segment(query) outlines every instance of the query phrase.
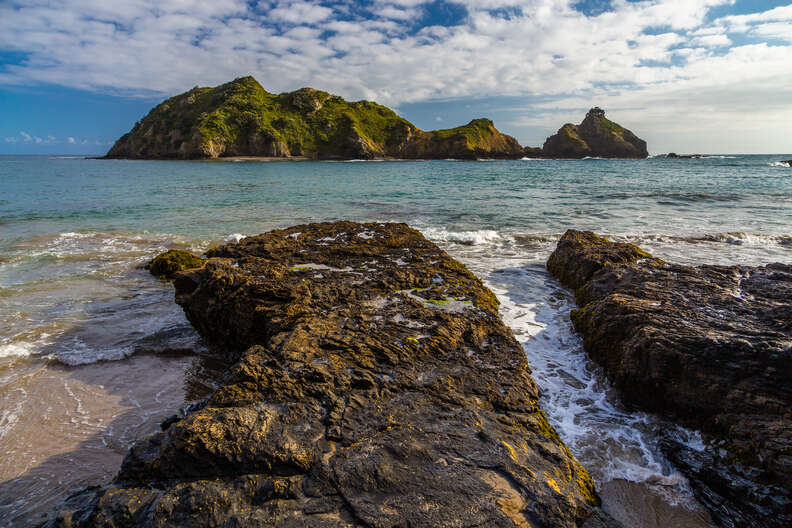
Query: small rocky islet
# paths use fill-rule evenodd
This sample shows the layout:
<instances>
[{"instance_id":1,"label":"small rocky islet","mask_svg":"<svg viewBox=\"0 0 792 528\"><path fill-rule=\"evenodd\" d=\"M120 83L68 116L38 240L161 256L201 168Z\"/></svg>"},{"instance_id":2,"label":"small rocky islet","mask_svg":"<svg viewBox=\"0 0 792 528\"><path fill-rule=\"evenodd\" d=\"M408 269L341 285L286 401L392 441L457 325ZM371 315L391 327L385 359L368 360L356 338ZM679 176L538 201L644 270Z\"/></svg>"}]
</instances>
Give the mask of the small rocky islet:
<instances>
[{"instance_id":1,"label":"small rocky islet","mask_svg":"<svg viewBox=\"0 0 792 528\"><path fill-rule=\"evenodd\" d=\"M538 389L521 346L498 315L498 299L461 264L405 224L335 222L294 226L209 250L207 260L175 276L176 301L200 334L233 362L212 396L162 424L164 430L132 446L112 484L83 490L65 500L44 526L67 527L131 526L426 527L619 526L601 510L593 482L540 410Z\"/></svg>"},{"instance_id":2,"label":"small rocky islet","mask_svg":"<svg viewBox=\"0 0 792 528\"><path fill-rule=\"evenodd\" d=\"M695 449L668 434L660 443L671 462L687 476L696 495L721 527L784 527L792 526L792 266L778 263L761 266L687 266L668 264L631 244L612 242L591 232L569 231L564 235L546 264L550 272L573 290L579 307L570 314L576 330L583 336L586 352L601 365L627 405L664 416L678 423L702 431L708 441L705 449Z\"/></svg>"},{"instance_id":3,"label":"small rocky islet","mask_svg":"<svg viewBox=\"0 0 792 528\"><path fill-rule=\"evenodd\" d=\"M441 130L423 131L385 106L369 101L348 102L336 95L310 88L279 94L268 93L253 77L248 76L214 87L198 87L168 99L154 108L126 134L117 140L105 157L111 159L219 159L231 157L338 160L361 159L468 159L574 158L595 157L620 158L647 158L646 143L630 131L607 119L600 108L592 108L580 125L566 124L540 148L522 147L516 139L499 131L489 119L481 118L459 127Z\"/></svg>"}]
</instances>

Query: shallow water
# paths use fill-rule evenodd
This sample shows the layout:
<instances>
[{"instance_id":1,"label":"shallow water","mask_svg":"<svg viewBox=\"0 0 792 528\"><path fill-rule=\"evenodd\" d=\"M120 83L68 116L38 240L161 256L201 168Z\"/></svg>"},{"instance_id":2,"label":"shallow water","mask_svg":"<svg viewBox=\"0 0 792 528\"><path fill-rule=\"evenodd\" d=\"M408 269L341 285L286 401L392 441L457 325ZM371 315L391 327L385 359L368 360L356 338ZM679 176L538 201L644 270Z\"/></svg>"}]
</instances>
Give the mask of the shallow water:
<instances>
[{"instance_id":1,"label":"shallow water","mask_svg":"<svg viewBox=\"0 0 792 528\"><path fill-rule=\"evenodd\" d=\"M668 261L687 263L741 263L792 262L792 169L772 164L791 155L723 157L694 160L613 160L492 162L272 163L135 162L0 156L0 453L0 518L21 525L75 486L111 479L129 442L156 429L158 421L201 393L193 388L201 370L195 356L163 356L163 352L201 349L200 341L172 299L172 289L140 268L150 257L170 247L202 251L220 242L304 222L337 219L409 222L482 277L502 301L502 315L523 344L543 394L543 404L554 426L598 482L609 511L633 525L638 517L644 526L659 526L671 516L675 526L707 526L682 477L669 466L655 447L657 432L669 424L624 408L597 368L587 360L567 316L574 300L545 270L544 262L565 228L589 229L636 243ZM696 444L696 432L679 431Z\"/></svg>"}]
</instances>

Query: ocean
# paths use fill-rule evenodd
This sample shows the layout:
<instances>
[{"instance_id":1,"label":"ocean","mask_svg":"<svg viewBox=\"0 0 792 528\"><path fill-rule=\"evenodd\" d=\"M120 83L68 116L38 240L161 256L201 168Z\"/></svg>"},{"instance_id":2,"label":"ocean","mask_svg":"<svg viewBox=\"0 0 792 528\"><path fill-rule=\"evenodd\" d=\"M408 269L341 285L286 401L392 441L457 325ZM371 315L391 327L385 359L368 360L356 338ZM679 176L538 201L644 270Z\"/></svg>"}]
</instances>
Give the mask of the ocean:
<instances>
[{"instance_id":1,"label":"ocean","mask_svg":"<svg viewBox=\"0 0 792 528\"><path fill-rule=\"evenodd\" d=\"M588 360L567 316L575 304L571 294L547 274L544 263L566 228L586 229L637 245L668 261L686 264L759 264L792 261L792 169L779 163L792 156L710 156L700 159L586 160L317 162L143 161L94 160L77 157L0 156L0 526L26 526L76 488L111 480L131 442L156 430L160 421L213 390L214 375L225 367L201 354L205 347L173 300L172 286L151 277L141 266L168 247L202 252L215 245L273 229L302 223L340 219L407 223L421 231L482 278L501 300L501 314L523 345L542 393L542 405L554 427L595 479L609 511L623 521L650 527L658 518L677 526L709 526L706 514L696 502L684 478L667 463L656 446L658 431L671 429L693 446L702 443L699 435L623 405L596 365Z\"/></svg>"}]
</instances>

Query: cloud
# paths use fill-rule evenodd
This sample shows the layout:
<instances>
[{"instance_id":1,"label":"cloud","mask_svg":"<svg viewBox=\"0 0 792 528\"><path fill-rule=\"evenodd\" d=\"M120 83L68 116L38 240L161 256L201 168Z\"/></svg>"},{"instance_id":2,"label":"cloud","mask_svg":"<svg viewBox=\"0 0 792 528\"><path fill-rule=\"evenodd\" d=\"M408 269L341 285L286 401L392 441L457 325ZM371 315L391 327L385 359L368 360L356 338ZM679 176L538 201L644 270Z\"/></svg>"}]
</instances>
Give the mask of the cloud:
<instances>
[{"instance_id":1,"label":"cloud","mask_svg":"<svg viewBox=\"0 0 792 528\"><path fill-rule=\"evenodd\" d=\"M72 144L74 144L76 142L75 138L71 137L68 137L67 139L67 143Z\"/></svg>"},{"instance_id":2,"label":"cloud","mask_svg":"<svg viewBox=\"0 0 792 528\"><path fill-rule=\"evenodd\" d=\"M714 47L728 46L733 42L724 34L713 34L709 35L705 35L693 38L688 44L695 46Z\"/></svg>"},{"instance_id":3,"label":"cloud","mask_svg":"<svg viewBox=\"0 0 792 528\"><path fill-rule=\"evenodd\" d=\"M32 140L32 136L23 131L20 131L19 135L23 137L24 141L28 142Z\"/></svg>"},{"instance_id":4,"label":"cloud","mask_svg":"<svg viewBox=\"0 0 792 528\"><path fill-rule=\"evenodd\" d=\"M18 140L14 137L5 137L4 140L4 142L9 143L16 143L17 141Z\"/></svg>"},{"instance_id":5,"label":"cloud","mask_svg":"<svg viewBox=\"0 0 792 528\"><path fill-rule=\"evenodd\" d=\"M642 122L665 126L661 111L691 125L687 112L697 104L710 116L732 114L735 107L792 121L788 86L792 86L792 69L780 59L792 57L792 5L749 14L710 19L711 8L731 4L734 0L611 0L609 9L589 16L575 8L573 0L458 0L440 3L426 0L376 0L364 3L344 1L274 0L253 3L243 0L187 1L156 3L152 0L129 0L117 5L97 0L11 0L0 5L0 49L22 54L25 58L0 70L0 85L50 83L76 88L133 95L173 95L195 85L216 85L240 75L253 74L267 90L278 92L312 85L352 99L365 98L393 106L408 102L474 97L531 96L558 107L557 116L540 107L550 121L574 106L575 112L595 101L606 101L615 108L626 108L617 101L628 101L647 116ZM454 26L420 25L432 8L454 4L463 14ZM534 108L525 108L512 122L532 123Z\"/></svg>"}]
</instances>

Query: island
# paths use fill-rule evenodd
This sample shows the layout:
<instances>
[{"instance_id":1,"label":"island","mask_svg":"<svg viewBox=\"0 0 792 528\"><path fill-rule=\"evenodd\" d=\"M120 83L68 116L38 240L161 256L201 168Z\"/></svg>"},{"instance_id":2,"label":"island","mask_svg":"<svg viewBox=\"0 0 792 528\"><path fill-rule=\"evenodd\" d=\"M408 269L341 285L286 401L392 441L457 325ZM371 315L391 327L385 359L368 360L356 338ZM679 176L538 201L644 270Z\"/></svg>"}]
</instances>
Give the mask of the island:
<instances>
[{"instance_id":1,"label":"island","mask_svg":"<svg viewBox=\"0 0 792 528\"><path fill-rule=\"evenodd\" d=\"M460 159L582 158L588 156L622 158L647 157L646 144L621 126L606 119L603 111L597 108L591 110L581 126L566 125L541 148L522 147L516 139L499 131L490 119L480 118L455 128L424 132L388 107L369 101L349 102L336 95L310 88L279 94L268 93L251 75L215 87L198 87L168 99L154 108L126 134L117 140L105 157L109 159L225 159L229 158L310 160L393 159L419 160Z\"/></svg>"},{"instance_id":2,"label":"island","mask_svg":"<svg viewBox=\"0 0 792 528\"><path fill-rule=\"evenodd\" d=\"M646 142L638 137L632 132L605 117L605 113L600 107L594 107L589 111L584 119L579 125L567 124L563 125L556 134L547 139L542 148L542 157L557 158L578 158L593 157L616 158L647 158L648 154Z\"/></svg>"}]
</instances>

